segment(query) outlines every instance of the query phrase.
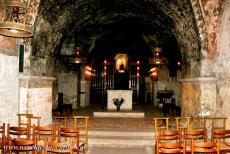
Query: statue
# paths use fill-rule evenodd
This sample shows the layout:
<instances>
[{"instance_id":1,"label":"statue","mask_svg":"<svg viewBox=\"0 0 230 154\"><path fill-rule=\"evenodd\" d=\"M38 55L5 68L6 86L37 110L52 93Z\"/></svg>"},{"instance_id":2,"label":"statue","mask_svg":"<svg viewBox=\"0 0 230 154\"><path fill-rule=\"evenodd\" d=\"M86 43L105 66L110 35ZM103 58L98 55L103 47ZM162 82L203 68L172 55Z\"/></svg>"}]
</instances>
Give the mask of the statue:
<instances>
[{"instance_id":1,"label":"statue","mask_svg":"<svg viewBox=\"0 0 230 154\"><path fill-rule=\"evenodd\" d=\"M128 70L126 70L124 69L124 65L122 64L121 63L119 71L116 70L115 75L115 79L114 88L117 89L124 90L128 90L129 88L129 75Z\"/></svg>"}]
</instances>

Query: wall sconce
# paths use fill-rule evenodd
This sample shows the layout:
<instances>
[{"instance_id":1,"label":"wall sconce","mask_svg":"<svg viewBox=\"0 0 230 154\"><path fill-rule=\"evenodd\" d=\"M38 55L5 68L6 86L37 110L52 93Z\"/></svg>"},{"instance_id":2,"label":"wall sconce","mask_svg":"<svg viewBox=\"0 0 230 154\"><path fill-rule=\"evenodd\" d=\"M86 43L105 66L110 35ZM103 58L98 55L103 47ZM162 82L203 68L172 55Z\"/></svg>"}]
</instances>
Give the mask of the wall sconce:
<instances>
[{"instance_id":1,"label":"wall sconce","mask_svg":"<svg viewBox=\"0 0 230 154\"><path fill-rule=\"evenodd\" d=\"M85 67L85 78L88 79L91 77L96 76L96 73L95 75L96 71L97 70L94 70L91 66L87 65Z\"/></svg>"},{"instance_id":2,"label":"wall sconce","mask_svg":"<svg viewBox=\"0 0 230 154\"><path fill-rule=\"evenodd\" d=\"M152 67L154 68L151 68L149 72L150 72L150 76L153 81L157 81L158 79L158 68L156 67Z\"/></svg>"},{"instance_id":3,"label":"wall sconce","mask_svg":"<svg viewBox=\"0 0 230 154\"><path fill-rule=\"evenodd\" d=\"M168 63L168 60L164 57L161 56L161 51L162 49L158 47L157 47L153 49L153 57L150 61L150 64L157 65L164 65Z\"/></svg>"},{"instance_id":4,"label":"wall sconce","mask_svg":"<svg viewBox=\"0 0 230 154\"><path fill-rule=\"evenodd\" d=\"M0 22L0 35L2 35L12 37L21 38L32 37L33 35L33 28L34 20L32 16L29 11L30 8L31 10L32 5L28 2L32 2L30 0L26 1L27 0L6 0L8 1L4 1L3 7L3 11Z\"/></svg>"}]
</instances>

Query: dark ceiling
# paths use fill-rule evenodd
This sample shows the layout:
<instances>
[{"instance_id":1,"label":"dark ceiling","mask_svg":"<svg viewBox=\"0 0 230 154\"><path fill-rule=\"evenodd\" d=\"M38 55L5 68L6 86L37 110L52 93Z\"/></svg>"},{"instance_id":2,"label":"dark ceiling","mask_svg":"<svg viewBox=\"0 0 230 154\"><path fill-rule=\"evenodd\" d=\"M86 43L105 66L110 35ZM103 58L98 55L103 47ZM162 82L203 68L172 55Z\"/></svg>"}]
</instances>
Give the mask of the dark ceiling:
<instances>
[{"instance_id":1,"label":"dark ceiling","mask_svg":"<svg viewBox=\"0 0 230 154\"><path fill-rule=\"evenodd\" d=\"M41 0L35 29L35 34L33 42L33 54L39 56L60 55L60 51L66 40L74 42L75 47L80 47L82 51L80 56L87 57L89 63L97 62L106 57L110 59L116 52L124 52L128 53L134 57L142 60L146 62L152 55L152 49L157 46L162 47L164 56L168 58L171 63L175 63L185 56L197 57L200 46L195 20L192 8L189 0L123 0L61 0Z\"/></svg>"}]
</instances>

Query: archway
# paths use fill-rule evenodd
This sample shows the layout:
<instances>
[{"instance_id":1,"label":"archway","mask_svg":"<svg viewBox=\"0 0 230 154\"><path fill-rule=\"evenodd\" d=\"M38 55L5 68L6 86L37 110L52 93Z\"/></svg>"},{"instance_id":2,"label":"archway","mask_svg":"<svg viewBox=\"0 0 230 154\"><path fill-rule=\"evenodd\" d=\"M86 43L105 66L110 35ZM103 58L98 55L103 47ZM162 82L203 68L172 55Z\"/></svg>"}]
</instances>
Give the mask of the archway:
<instances>
[{"instance_id":1,"label":"archway","mask_svg":"<svg viewBox=\"0 0 230 154\"><path fill-rule=\"evenodd\" d=\"M69 74L75 74L75 68L65 61L66 57L70 56L75 47L80 47L82 51L80 55L91 61L95 55L101 55L101 51L105 52L109 51L101 45L98 51L98 42L104 42L102 44L109 40L104 36L111 36L110 33L119 34L116 30L125 29L132 33L126 34L127 35L136 36L130 34L136 33L142 38L147 46L144 55L149 55L148 51L150 51L154 46L159 45L166 50L165 51L164 55L170 60L175 62L175 56L179 52L182 56L182 78L199 77L201 73L200 71L201 49L202 44L197 29L196 20L193 13L192 4L188 1L180 2L167 2L161 1L147 2L139 1L131 2L133 1L121 2L115 1L108 3L104 1L98 2L91 0L92 1L62 2L54 1L52 2L42 1L39 8L39 12L35 24L36 25L34 38L32 42L32 56L31 75L38 75L43 73L47 76L57 76L60 71ZM48 59L53 59L55 67L52 72L46 63ZM43 70L39 69L38 66L44 68ZM58 88L54 89L57 93ZM114 42L111 38L110 42ZM44 61L36 65L40 61ZM74 79L69 81L76 81Z\"/></svg>"}]
</instances>

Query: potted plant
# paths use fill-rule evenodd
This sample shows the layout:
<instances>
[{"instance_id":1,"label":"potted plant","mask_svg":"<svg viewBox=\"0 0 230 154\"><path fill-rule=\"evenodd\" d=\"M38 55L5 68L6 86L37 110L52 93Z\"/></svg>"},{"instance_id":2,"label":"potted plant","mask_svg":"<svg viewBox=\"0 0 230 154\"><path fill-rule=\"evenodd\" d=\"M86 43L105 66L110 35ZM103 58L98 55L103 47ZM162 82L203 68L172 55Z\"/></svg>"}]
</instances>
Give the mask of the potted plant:
<instances>
[{"instance_id":1,"label":"potted plant","mask_svg":"<svg viewBox=\"0 0 230 154\"><path fill-rule=\"evenodd\" d=\"M116 98L114 98L113 101L114 105L117 107L117 111L120 111L120 108L123 103L124 103L124 99L120 97Z\"/></svg>"}]
</instances>

